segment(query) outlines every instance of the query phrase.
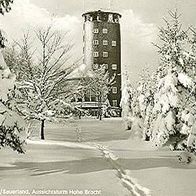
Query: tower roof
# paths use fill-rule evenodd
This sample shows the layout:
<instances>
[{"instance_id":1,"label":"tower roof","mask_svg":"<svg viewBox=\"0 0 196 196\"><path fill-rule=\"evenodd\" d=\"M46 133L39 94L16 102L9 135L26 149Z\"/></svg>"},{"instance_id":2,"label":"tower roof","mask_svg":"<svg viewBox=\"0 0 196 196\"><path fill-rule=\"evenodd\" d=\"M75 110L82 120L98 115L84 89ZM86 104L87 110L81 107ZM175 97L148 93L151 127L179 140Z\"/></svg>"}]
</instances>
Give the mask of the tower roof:
<instances>
[{"instance_id":1,"label":"tower roof","mask_svg":"<svg viewBox=\"0 0 196 196\"><path fill-rule=\"evenodd\" d=\"M82 14L83 18L85 15L90 15L88 14L92 15L103 14L109 14L107 15L111 14L118 15L120 17L122 17L121 14L120 14L116 12L107 11L99 10L97 10L95 11L84 12L86 13Z\"/></svg>"}]
</instances>

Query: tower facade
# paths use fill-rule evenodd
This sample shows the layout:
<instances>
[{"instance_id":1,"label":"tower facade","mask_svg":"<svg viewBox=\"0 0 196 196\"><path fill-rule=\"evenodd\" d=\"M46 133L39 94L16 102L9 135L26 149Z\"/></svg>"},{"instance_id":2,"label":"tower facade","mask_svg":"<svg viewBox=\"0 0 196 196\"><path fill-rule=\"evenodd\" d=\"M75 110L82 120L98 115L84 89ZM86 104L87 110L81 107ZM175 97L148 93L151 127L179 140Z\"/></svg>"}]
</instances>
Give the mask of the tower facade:
<instances>
[{"instance_id":1,"label":"tower facade","mask_svg":"<svg viewBox=\"0 0 196 196\"><path fill-rule=\"evenodd\" d=\"M120 25L119 20L121 17L121 15L117 13L98 10L99 11L88 12L83 14L84 21L83 30L83 42L84 46L83 47L84 63L88 66L92 67L92 69L96 69L103 65L111 78L115 76L114 82L113 82L110 93L109 92L108 99L111 106L115 107L119 107L121 98L121 46Z\"/></svg>"}]
</instances>

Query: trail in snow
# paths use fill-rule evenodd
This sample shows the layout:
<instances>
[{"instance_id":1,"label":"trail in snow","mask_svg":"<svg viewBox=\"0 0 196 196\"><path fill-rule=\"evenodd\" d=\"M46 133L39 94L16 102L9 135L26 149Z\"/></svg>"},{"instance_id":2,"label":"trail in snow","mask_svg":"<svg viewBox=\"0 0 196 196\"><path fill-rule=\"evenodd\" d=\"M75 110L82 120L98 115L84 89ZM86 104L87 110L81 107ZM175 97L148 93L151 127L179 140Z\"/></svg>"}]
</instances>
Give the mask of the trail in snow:
<instances>
[{"instance_id":1,"label":"trail in snow","mask_svg":"<svg viewBox=\"0 0 196 196\"><path fill-rule=\"evenodd\" d=\"M118 157L105 147L99 144L80 144L72 142L63 142L47 140L30 140L28 139L26 140L27 144L44 145L56 145L70 148L74 148L98 150L102 153L103 157L107 159L111 165L117 172L117 176L121 181L122 185L134 196L151 196L150 190L136 182L136 180L128 175L127 173L117 161Z\"/></svg>"},{"instance_id":2,"label":"trail in snow","mask_svg":"<svg viewBox=\"0 0 196 196\"><path fill-rule=\"evenodd\" d=\"M132 196L151 196L151 193L149 189L143 186L136 182L136 180L128 175L128 174L118 162L117 163L118 158L114 153L109 150L105 146L98 144L96 145L95 143L96 148L100 151L102 155L110 164L117 172L117 176L121 181L122 185L130 192Z\"/></svg>"}]
</instances>

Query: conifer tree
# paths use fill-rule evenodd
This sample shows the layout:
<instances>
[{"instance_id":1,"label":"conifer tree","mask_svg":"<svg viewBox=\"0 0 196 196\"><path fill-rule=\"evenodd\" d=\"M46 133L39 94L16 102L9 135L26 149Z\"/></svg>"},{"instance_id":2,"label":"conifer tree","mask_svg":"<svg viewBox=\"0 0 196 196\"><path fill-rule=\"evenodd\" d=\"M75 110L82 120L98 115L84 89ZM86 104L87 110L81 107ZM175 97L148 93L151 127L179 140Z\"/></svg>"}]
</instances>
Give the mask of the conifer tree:
<instances>
[{"instance_id":1,"label":"conifer tree","mask_svg":"<svg viewBox=\"0 0 196 196\"><path fill-rule=\"evenodd\" d=\"M156 91L154 95L153 120L151 126L152 134L152 138L156 145L169 145L172 149L183 148L187 148L187 139L191 132L193 125L195 121L196 98L195 93L195 56L191 50L191 45L189 39L189 30L182 30L182 26L179 21L179 16L177 12L169 12L170 17L172 21L165 20L167 26L160 28L160 32L159 37L161 41L161 45L157 45L161 59L161 62L157 76L157 82Z\"/></svg>"},{"instance_id":2,"label":"conifer tree","mask_svg":"<svg viewBox=\"0 0 196 196\"><path fill-rule=\"evenodd\" d=\"M5 37L2 36L2 33L0 33L0 149L1 147L5 147L7 146L14 150L15 150L20 153L24 152L23 148L24 140L22 138L21 132L23 131L25 126L24 122L16 112L14 112L15 106L15 102L14 98L15 94L15 75L10 72L10 70L6 64L4 60L4 58L2 54L2 51L5 46ZM4 12L8 12L10 9L10 3L14 2L13 1L7 0L1 0L0 3L0 14L4 14Z\"/></svg>"},{"instance_id":3,"label":"conifer tree","mask_svg":"<svg viewBox=\"0 0 196 196\"><path fill-rule=\"evenodd\" d=\"M124 81L122 89L122 96L120 105L122 109L122 115L126 130L131 130L132 124L132 119L133 113L132 109L133 93L133 89L129 80L129 76L127 70L124 75Z\"/></svg>"}]
</instances>

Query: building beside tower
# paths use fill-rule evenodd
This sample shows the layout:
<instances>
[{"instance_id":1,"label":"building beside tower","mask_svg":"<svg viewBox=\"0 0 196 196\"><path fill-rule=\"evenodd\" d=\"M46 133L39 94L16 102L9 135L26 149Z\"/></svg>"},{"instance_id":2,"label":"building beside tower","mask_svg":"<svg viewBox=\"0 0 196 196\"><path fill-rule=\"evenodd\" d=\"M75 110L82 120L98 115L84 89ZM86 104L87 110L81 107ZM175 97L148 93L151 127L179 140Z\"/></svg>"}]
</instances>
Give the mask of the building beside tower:
<instances>
[{"instance_id":1,"label":"building beside tower","mask_svg":"<svg viewBox=\"0 0 196 196\"><path fill-rule=\"evenodd\" d=\"M120 107L121 95L121 46L120 25L119 20L122 16L120 14L113 12L103 11L99 10L97 11L87 12L82 15L84 19L83 32L83 52L84 58L83 60L85 65L92 67L93 70L98 68L103 65L111 78L115 76L115 78L111 88L111 90L108 96L108 99L112 107Z\"/></svg>"}]
</instances>

